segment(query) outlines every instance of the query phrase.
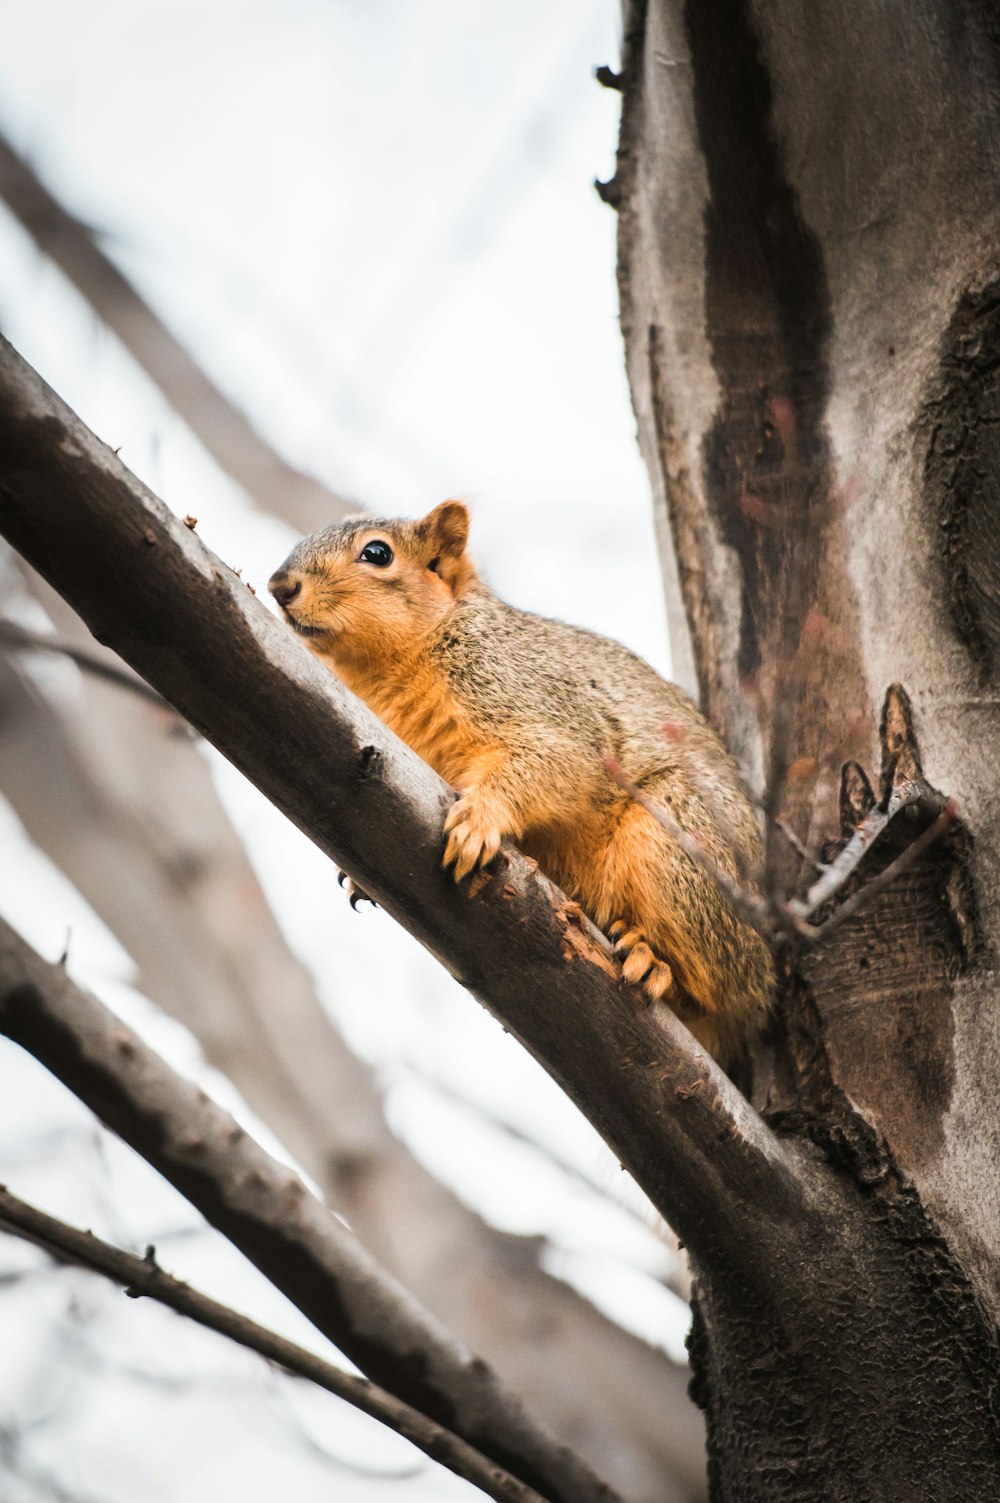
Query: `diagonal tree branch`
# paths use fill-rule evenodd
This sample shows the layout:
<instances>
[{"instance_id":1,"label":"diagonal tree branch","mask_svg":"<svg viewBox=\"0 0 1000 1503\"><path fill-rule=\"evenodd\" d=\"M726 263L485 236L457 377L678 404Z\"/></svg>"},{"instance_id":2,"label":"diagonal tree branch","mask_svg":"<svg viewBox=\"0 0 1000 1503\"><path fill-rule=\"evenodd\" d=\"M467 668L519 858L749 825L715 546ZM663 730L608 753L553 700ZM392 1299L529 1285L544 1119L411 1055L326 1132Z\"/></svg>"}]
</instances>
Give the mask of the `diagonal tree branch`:
<instances>
[{"instance_id":1,"label":"diagonal tree branch","mask_svg":"<svg viewBox=\"0 0 1000 1503\"><path fill-rule=\"evenodd\" d=\"M0 196L47 257L51 258L125 346L221 468L263 508L288 517L308 532L318 529L359 508L331 492L320 480L302 472L279 455L245 415L212 381L101 248L95 230L66 210L42 183L30 165L0 135Z\"/></svg>"},{"instance_id":2,"label":"diagonal tree branch","mask_svg":"<svg viewBox=\"0 0 1000 1503\"><path fill-rule=\"evenodd\" d=\"M124 1289L130 1297L147 1296L319 1386L376 1419L500 1503L545 1503L542 1497L439 1424L385 1390L343 1370L166 1273L157 1262L152 1247L142 1259L30 1206L0 1185L0 1228L33 1242L82 1268L101 1274Z\"/></svg>"},{"instance_id":3,"label":"diagonal tree branch","mask_svg":"<svg viewBox=\"0 0 1000 1503\"><path fill-rule=\"evenodd\" d=\"M97 637L114 647L316 842L445 963L535 1055L578 1103L692 1250L725 1256L759 1278L781 1278L791 1226L801 1226L815 1183L804 1149L776 1137L666 1007L640 1008L622 983L603 937L518 851L506 846L492 869L458 891L440 868L442 820L452 796L446 786L301 646L180 522L73 415L9 346L0 346L0 446L7 460L0 482L0 530L78 610Z\"/></svg>"},{"instance_id":4,"label":"diagonal tree branch","mask_svg":"<svg viewBox=\"0 0 1000 1503\"><path fill-rule=\"evenodd\" d=\"M35 840L92 904L139 965L139 987L193 1031L208 1059L232 1080L253 1110L271 1127L376 1259L493 1367L555 1438L564 1440L632 1503L678 1503L704 1496L704 1436L700 1414L687 1395L688 1370L620 1327L539 1265L541 1242L493 1229L440 1184L388 1129L373 1071L348 1050L319 1001L311 978L287 947L237 835L220 807L209 764L145 702L97 682L57 711L0 659L0 787ZM65 639L82 646L87 632L64 601L35 576L32 588ZM91 640L91 652L113 660Z\"/></svg>"},{"instance_id":5,"label":"diagonal tree branch","mask_svg":"<svg viewBox=\"0 0 1000 1503\"><path fill-rule=\"evenodd\" d=\"M614 1503L614 1495L571 1452L552 1443L483 1362L474 1357L369 1257L342 1223L310 1193L295 1173L274 1159L197 1087L180 1077L97 999L74 985L62 968L44 961L0 919L0 1031L34 1055L112 1129L159 1171L335 1344L371 1378L558 1503Z\"/></svg>"}]
</instances>

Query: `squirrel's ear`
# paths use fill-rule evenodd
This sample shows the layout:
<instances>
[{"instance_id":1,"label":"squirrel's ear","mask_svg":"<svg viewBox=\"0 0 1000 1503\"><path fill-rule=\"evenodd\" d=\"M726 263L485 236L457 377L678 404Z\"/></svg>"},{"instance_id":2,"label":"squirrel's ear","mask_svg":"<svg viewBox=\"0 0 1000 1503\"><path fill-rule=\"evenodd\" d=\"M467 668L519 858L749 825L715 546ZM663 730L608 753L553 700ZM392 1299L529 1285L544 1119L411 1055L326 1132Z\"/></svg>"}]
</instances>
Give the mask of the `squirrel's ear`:
<instances>
[{"instance_id":1,"label":"squirrel's ear","mask_svg":"<svg viewBox=\"0 0 1000 1503\"><path fill-rule=\"evenodd\" d=\"M465 576L469 571L464 556L469 530L469 515L467 507L461 501L449 500L434 508L418 525L425 542L428 567L456 589L464 582Z\"/></svg>"}]
</instances>

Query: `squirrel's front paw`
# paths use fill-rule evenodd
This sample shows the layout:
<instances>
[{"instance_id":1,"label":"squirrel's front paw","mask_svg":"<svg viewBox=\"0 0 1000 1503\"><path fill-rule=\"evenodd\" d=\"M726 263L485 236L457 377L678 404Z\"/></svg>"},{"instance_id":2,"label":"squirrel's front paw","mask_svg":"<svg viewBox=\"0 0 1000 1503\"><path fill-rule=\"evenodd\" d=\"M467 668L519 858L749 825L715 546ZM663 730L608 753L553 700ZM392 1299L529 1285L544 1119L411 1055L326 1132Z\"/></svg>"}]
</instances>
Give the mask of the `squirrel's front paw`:
<instances>
[{"instance_id":1,"label":"squirrel's front paw","mask_svg":"<svg viewBox=\"0 0 1000 1503\"><path fill-rule=\"evenodd\" d=\"M448 837L443 860L444 867L454 866L454 880L459 881L476 867L486 865L498 854L503 834L490 819L481 802L471 795L458 798L448 813L444 827Z\"/></svg>"},{"instance_id":2,"label":"squirrel's front paw","mask_svg":"<svg viewBox=\"0 0 1000 1503\"><path fill-rule=\"evenodd\" d=\"M659 958L649 945L646 933L640 928L631 928L623 919L610 924L608 932L613 944L616 956L621 961L623 978L631 984L641 984L648 1000L657 1001L668 995L674 989L674 978L670 966Z\"/></svg>"}]
</instances>

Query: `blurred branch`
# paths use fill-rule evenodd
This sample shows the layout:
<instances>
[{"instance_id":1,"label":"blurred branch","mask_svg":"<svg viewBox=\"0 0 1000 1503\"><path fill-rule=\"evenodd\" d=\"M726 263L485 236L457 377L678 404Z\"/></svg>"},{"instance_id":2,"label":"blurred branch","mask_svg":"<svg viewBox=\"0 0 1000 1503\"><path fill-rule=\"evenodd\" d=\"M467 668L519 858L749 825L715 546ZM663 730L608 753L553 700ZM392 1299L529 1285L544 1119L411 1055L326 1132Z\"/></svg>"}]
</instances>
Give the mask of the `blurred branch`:
<instances>
[{"instance_id":1,"label":"blurred branch","mask_svg":"<svg viewBox=\"0 0 1000 1503\"><path fill-rule=\"evenodd\" d=\"M0 1186L0 1225L67 1260L115 1282L132 1298L147 1296L315 1384L370 1415L500 1503L545 1503L539 1494L496 1465L457 1436L380 1387L349 1374L166 1273L157 1262L152 1246L141 1259L35 1209Z\"/></svg>"},{"instance_id":2,"label":"blurred branch","mask_svg":"<svg viewBox=\"0 0 1000 1503\"><path fill-rule=\"evenodd\" d=\"M313 979L287 946L237 834L221 808L210 765L191 742L167 733L163 717L143 701L96 682L58 710L0 661L0 786L32 837L79 889L128 950L140 970L136 985L195 1034L209 1062L227 1074L255 1113L270 1126L374 1256L498 1371L554 1436L568 1441L634 1503L684 1503L704 1496L704 1442L702 1417L687 1395L687 1369L623 1330L539 1264L540 1242L491 1227L436 1180L388 1128L374 1071L350 1051L317 997ZM35 575L31 587L66 641L85 640L85 629L63 600Z\"/></svg>"},{"instance_id":3,"label":"blurred branch","mask_svg":"<svg viewBox=\"0 0 1000 1503\"><path fill-rule=\"evenodd\" d=\"M45 962L0 919L0 1031L34 1055L117 1134L159 1171L337 1346L369 1376L544 1493L554 1503L614 1503L614 1495L567 1450L552 1443L481 1359L473 1357L364 1251L352 1235L306 1188L297 1175L273 1158L203 1092L177 1074L93 996L75 986L62 968Z\"/></svg>"},{"instance_id":4,"label":"blurred branch","mask_svg":"<svg viewBox=\"0 0 1000 1503\"><path fill-rule=\"evenodd\" d=\"M15 1478L32 1490L29 1496L38 1503L75 1503L99 1503L97 1495L90 1493L84 1494L67 1488L57 1476L31 1463L24 1454L24 1433L21 1427L8 1423L0 1423L0 1485L4 1480L4 1467L9 1478Z\"/></svg>"},{"instance_id":5,"label":"blurred branch","mask_svg":"<svg viewBox=\"0 0 1000 1503\"><path fill-rule=\"evenodd\" d=\"M0 618L0 644L14 650L39 651L58 654L67 658L83 670L140 696L173 716L175 712L160 695L141 679L130 671L117 667L114 662L50 635L29 630L12 621Z\"/></svg>"},{"instance_id":6,"label":"blurred branch","mask_svg":"<svg viewBox=\"0 0 1000 1503\"><path fill-rule=\"evenodd\" d=\"M826 864L820 861L811 853L786 820L780 817L776 817L773 822L773 826L784 838L795 854L799 856L802 861L820 872L826 871Z\"/></svg>"},{"instance_id":7,"label":"blurred branch","mask_svg":"<svg viewBox=\"0 0 1000 1503\"><path fill-rule=\"evenodd\" d=\"M590 1172L519 1126L510 1119L459 1089L439 1073L410 1064L406 1071L433 1093L478 1119L489 1129L519 1146L527 1149L558 1172L656 1239L670 1259L671 1268L661 1281L687 1303L690 1299L690 1289L683 1257L671 1232L648 1202L640 1203L618 1194L595 1173Z\"/></svg>"},{"instance_id":8,"label":"blurred branch","mask_svg":"<svg viewBox=\"0 0 1000 1503\"><path fill-rule=\"evenodd\" d=\"M798 1145L777 1138L667 1007L638 1009L622 982L603 935L512 846L505 846L491 870L459 890L441 870L441 828L453 793L242 587L201 542L108 452L9 347L0 345L0 443L8 459L0 479L0 525L8 539L71 601L97 636L110 642L326 852L451 968L539 1058L587 1114L685 1242L763 1274L788 1256L788 1229L805 1210L816 1169Z\"/></svg>"},{"instance_id":9,"label":"blurred branch","mask_svg":"<svg viewBox=\"0 0 1000 1503\"><path fill-rule=\"evenodd\" d=\"M67 211L38 178L31 165L0 135L0 196L46 256L53 260L104 323L109 326L221 468L265 510L287 518L304 531L314 531L360 508L330 491L320 480L297 469L279 455L240 409L224 395L100 247L96 230Z\"/></svg>"}]
</instances>

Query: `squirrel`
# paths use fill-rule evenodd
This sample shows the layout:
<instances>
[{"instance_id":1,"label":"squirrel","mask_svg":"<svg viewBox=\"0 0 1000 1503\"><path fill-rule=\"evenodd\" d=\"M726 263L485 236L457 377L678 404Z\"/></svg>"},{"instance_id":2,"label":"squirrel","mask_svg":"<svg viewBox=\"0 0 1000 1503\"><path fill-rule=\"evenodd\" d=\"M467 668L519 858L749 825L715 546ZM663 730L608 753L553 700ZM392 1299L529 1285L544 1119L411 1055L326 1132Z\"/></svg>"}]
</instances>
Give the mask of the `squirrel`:
<instances>
[{"instance_id":1,"label":"squirrel","mask_svg":"<svg viewBox=\"0 0 1000 1503\"><path fill-rule=\"evenodd\" d=\"M302 539L268 583L285 619L329 668L460 793L446 818L444 862L458 880L494 859L505 836L511 836L612 940L626 982L640 984L649 1000L664 999L722 1066L731 1065L767 1020L774 984L772 957L763 939L736 915L714 880L612 777L607 764L617 760L642 791L698 842L707 857L731 877L751 883L761 855L755 815L732 756L689 698L621 644L592 632L508 606L484 585L466 551L470 517L463 503L449 499L419 521L353 518Z\"/></svg>"}]
</instances>

